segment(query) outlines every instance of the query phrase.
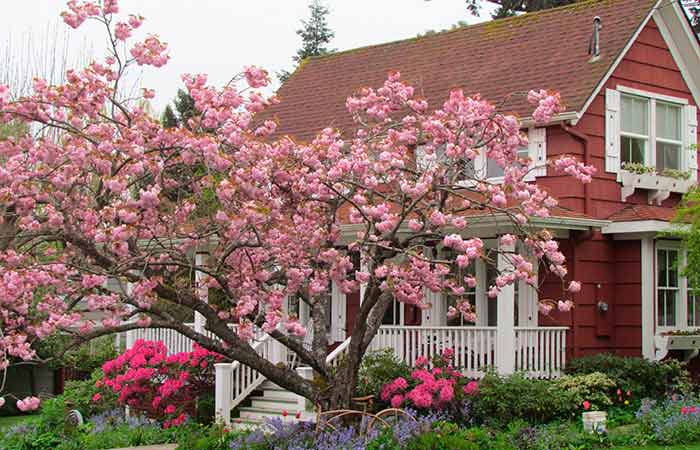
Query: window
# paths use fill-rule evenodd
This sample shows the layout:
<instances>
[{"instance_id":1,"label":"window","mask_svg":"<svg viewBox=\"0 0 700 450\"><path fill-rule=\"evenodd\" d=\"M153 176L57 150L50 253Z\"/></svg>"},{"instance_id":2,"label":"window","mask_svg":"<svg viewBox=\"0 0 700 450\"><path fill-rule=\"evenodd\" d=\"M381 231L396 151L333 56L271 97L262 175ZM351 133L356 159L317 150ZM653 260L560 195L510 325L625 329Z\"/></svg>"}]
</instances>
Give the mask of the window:
<instances>
[{"instance_id":1,"label":"window","mask_svg":"<svg viewBox=\"0 0 700 450\"><path fill-rule=\"evenodd\" d=\"M476 312L476 287L470 288L463 279L467 276L475 276L475 263L470 264L467 268L460 268L456 263L452 263L451 269L450 278L454 280L455 285L465 287L465 292L462 296L457 296L450 293L446 293L447 301L447 307L456 307L458 303L466 300L472 307L472 310ZM474 325L474 322L467 321L461 313L453 317L447 316L447 326L463 326ZM454 252L449 252L452 253L447 257L454 261Z\"/></svg>"},{"instance_id":2,"label":"window","mask_svg":"<svg viewBox=\"0 0 700 450\"><path fill-rule=\"evenodd\" d=\"M646 152L649 142L649 130L648 126L649 118L649 101L645 99L632 96L624 95L621 100L621 161L624 163L638 163L646 166Z\"/></svg>"},{"instance_id":3,"label":"window","mask_svg":"<svg viewBox=\"0 0 700 450\"><path fill-rule=\"evenodd\" d=\"M687 313L688 317L687 324L690 328L700 327L700 293L695 290L688 289Z\"/></svg>"},{"instance_id":4,"label":"window","mask_svg":"<svg viewBox=\"0 0 700 450\"><path fill-rule=\"evenodd\" d=\"M692 171L697 170L697 156L683 150L688 149L697 142L696 116L697 110L695 106L689 105L686 99L667 96L651 92L647 92L618 85L617 90L611 89L606 90L606 172L617 172L628 164L637 164L655 168L657 173L661 173L665 170ZM696 180L696 173L691 173L692 180Z\"/></svg>"},{"instance_id":5,"label":"window","mask_svg":"<svg viewBox=\"0 0 700 450\"><path fill-rule=\"evenodd\" d=\"M682 132L681 109L679 106L661 102L656 102L656 164L657 170L661 171L667 169L681 170L682 166Z\"/></svg>"},{"instance_id":6,"label":"window","mask_svg":"<svg viewBox=\"0 0 700 450\"><path fill-rule=\"evenodd\" d=\"M501 181L504 175L503 169L494 161L486 158L482 150L474 160L461 160L451 168L452 174L456 180L461 181L478 179L487 180L492 183L497 183ZM526 178L528 182L539 176L546 176L546 128L532 128L527 131L529 146L518 148L518 160L530 160L531 169ZM425 158L425 151L423 146L418 146L416 150L416 163L418 168L425 168L429 164ZM436 158L441 158L446 147L442 146L436 149Z\"/></svg>"},{"instance_id":7,"label":"window","mask_svg":"<svg viewBox=\"0 0 700 450\"><path fill-rule=\"evenodd\" d=\"M392 303L387 309L382 320L382 325L403 325L402 308L402 303L396 300L397 299L392 299Z\"/></svg>"},{"instance_id":8,"label":"window","mask_svg":"<svg viewBox=\"0 0 700 450\"><path fill-rule=\"evenodd\" d=\"M504 169L497 164L495 160L487 159L486 164L486 178L490 180L496 180L502 178L504 175ZM529 147L520 147L517 153L517 157L519 161L527 160L530 158L529 151ZM520 167L520 162L517 163Z\"/></svg>"},{"instance_id":9,"label":"window","mask_svg":"<svg viewBox=\"0 0 700 450\"><path fill-rule=\"evenodd\" d=\"M677 311L679 292L678 259L678 250L672 249L659 248L657 251L657 323L659 327L675 327L677 324Z\"/></svg>"}]
</instances>

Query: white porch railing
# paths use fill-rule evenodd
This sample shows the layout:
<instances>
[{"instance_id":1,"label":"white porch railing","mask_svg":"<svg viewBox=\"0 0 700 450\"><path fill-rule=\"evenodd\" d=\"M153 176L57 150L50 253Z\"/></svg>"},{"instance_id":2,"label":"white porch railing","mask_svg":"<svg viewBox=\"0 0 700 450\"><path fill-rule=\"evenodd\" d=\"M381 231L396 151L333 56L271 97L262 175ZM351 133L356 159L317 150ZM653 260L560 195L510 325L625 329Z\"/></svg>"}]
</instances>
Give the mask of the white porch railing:
<instances>
[{"instance_id":1,"label":"white porch railing","mask_svg":"<svg viewBox=\"0 0 700 450\"><path fill-rule=\"evenodd\" d=\"M455 352L455 364L463 369L466 376L477 378L482 376L487 368L494 366L496 353L496 327L460 327L438 326L432 327L410 326L381 326L370 346L371 350L387 348L392 348L400 359L413 367L418 356L423 356L430 359L441 353L443 349L452 348Z\"/></svg>"},{"instance_id":2,"label":"white porch railing","mask_svg":"<svg viewBox=\"0 0 700 450\"><path fill-rule=\"evenodd\" d=\"M525 372L526 376L541 378L556 377L560 375L565 363L566 337L566 327L515 327L515 348L504 351L515 351L515 367L510 368L496 367L497 355L497 327L458 327L438 326L432 327L410 326L382 326L370 346L371 350L391 348L402 361L414 366L417 357L422 355L430 359L434 356L440 354L443 349L450 348L455 351L455 366L462 367L465 375L472 378L482 377L488 368L496 368L500 373Z\"/></svg>"},{"instance_id":3,"label":"white porch railing","mask_svg":"<svg viewBox=\"0 0 700 450\"><path fill-rule=\"evenodd\" d=\"M566 337L567 327L515 327L515 370L526 372L529 376L537 378L550 378L560 376L565 366L566 350Z\"/></svg>"},{"instance_id":4,"label":"white porch railing","mask_svg":"<svg viewBox=\"0 0 700 450\"><path fill-rule=\"evenodd\" d=\"M229 425L231 411L266 380L264 376L252 368L235 361L236 362L215 364L215 412L217 419ZM252 346L260 356L275 364L283 361L285 357L282 351L282 346L268 335L264 335L262 339L253 343Z\"/></svg>"}]
</instances>

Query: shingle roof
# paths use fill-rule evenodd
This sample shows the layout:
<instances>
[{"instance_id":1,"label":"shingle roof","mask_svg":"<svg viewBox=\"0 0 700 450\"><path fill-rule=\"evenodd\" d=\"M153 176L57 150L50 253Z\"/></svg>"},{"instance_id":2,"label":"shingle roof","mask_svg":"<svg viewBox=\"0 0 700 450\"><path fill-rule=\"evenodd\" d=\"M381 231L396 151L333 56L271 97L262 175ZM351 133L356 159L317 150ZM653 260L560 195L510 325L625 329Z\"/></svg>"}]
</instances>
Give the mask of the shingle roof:
<instances>
[{"instance_id":1,"label":"shingle roof","mask_svg":"<svg viewBox=\"0 0 700 450\"><path fill-rule=\"evenodd\" d=\"M306 140L328 125L345 130L352 129L351 117L345 109L345 98L365 86L381 86L389 71L400 71L404 80L412 83L434 108L440 105L452 88L463 88L467 94L479 93L491 102L500 102L511 94L541 88L560 92L568 111L580 111L588 98L658 0L589 0L567 6L469 26L416 38L340 52L328 56L311 58L303 63L277 93L282 101L270 111L280 122L279 133ZM592 63L587 50L595 16L602 17L601 57ZM524 96L512 96L503 107L504 111L528 117L532 110Z\"/></svg>"},{"instance_id":2,"label":"shingle roof","mask_svg":"<svg viewBox=\"0 0 700 450\"><path fill-rule=\"evenodd\" d=\"M676 216L676 209L659 206L648 205L631 204L614 213L606 219L616 222L630 221L653 220L670 221Z\"/></svg>"}]
</instances>

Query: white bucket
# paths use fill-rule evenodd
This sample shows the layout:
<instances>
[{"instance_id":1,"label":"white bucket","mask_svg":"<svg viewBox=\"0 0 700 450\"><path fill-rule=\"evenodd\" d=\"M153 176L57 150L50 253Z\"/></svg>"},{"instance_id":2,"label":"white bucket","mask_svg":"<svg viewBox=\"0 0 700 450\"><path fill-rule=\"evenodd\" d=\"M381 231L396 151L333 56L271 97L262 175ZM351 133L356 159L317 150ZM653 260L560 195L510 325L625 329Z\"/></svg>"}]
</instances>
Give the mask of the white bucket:
<instances>
[{"instance_id":1,"label":"white bucket","mask_svg":"<svg viewBox=\"0 0 700 450\"><path fill-rule=\"evenodd\" d=\"M601 411L593 411L589 412L583 412L582 415L583 425L584 431L589 432L603 433L607 431L606 425L607 421L607 412Z\"/></svg>"}]
</instances>

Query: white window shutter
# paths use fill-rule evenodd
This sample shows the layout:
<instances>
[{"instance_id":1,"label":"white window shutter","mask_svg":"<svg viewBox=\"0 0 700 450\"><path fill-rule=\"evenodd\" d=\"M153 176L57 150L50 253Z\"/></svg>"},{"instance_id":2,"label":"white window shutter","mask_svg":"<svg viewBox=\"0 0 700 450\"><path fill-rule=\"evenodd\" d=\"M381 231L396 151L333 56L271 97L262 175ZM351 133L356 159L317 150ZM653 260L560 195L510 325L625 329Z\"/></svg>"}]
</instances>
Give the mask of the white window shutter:
<instances>
[{"instance_id":1,"label":"white window shutter","mask_svg":"<svg viewBox=\"0 0 700 450\"><path fill-rule=\"evenodd\" d=\"M605 111L606 117L606 135L605 168L606 172L614 173L618 173L620 169L620 93L612 89L606 89Z\"/></svg>"},{"instance_id":2,"label":"white window shutter","mask_svg":"<svg viewBox=\"0 0 700 450\"><path fill-rule=\"evenodd\" d=\"M530 128L528 133L529 149L529 156L535 169L530 172L534 177L547 176L547 155L546 128Z\"/></svg>"},{"instance_id":3,"label":"white window shutter","mask_svg":"<svg viewBox=\"0 0 700 450\"><path fill-rule=\"evenodd\" d=\"M335 281L332 282L331 303L331 339L336 342L344 341L346 337L346 311L347 307L346 302L346 296Z\"/></svg>"},{"instance_id":4,"label":"white window shutter","mask_svg":"<svg viewBox=\"0 0 700 450\"><path fill-rule=\"evenodd\" d=\"M686 140L686 149L688 157L688 163L687 170L689 170L691 174L691 180L695 183L697 183L698 177L698 160L696 144L697 146L697 108L693 105L688 105L685 107L686 113L686 121L687 125Z\"/></svg>"}]
</instances>

